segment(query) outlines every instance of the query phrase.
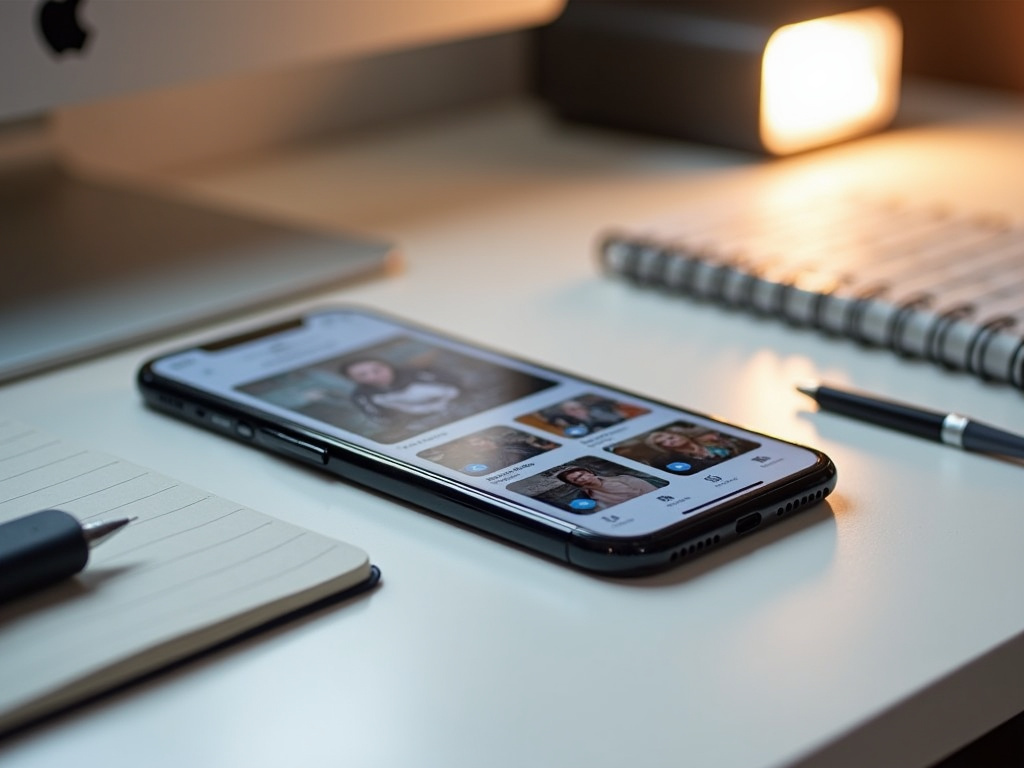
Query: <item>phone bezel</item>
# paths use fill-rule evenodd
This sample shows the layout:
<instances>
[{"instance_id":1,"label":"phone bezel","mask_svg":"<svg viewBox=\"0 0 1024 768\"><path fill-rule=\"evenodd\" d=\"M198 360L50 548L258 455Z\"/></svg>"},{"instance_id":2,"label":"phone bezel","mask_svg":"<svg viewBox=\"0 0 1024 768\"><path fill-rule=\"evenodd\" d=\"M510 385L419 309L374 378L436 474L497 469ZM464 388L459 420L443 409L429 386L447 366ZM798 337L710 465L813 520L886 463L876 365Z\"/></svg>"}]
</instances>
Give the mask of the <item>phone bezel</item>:
<instances>
[{"instance_id":1,"label":"phone bezel","mask_svg":"<svg viewBox=\"0 0 1024 768\"><path fill-rule=\"evenodd\" d=\"M737 521L756 514L761 516L754 529L828 496L836 486L836 468L822 451L731 424L710 416L499 351L374 310L349 305L312 310L295 319L161 354L145 362L137 374L137 384L147 405L236 440L300 461L304 458L283 446L280 435L312 448L305 462L346 480L426 509L433 513L589 571L620 575L634 575L660 570L694 554L715 548L745 533L737 530ZM631 538L607 536L586 527L563 521L451 478L261 410L162 376L153 369L159 360L193 349L219 350L303 325L309 316L326 312L355 312L379 318L403 328L449 340L615 392L627 398L636 398L801 448L815 455L815 464L737 498L726 500L692 518L683 518L672 525ZM219 424L209 417L211 413L222 417ZM242 432L235 427L240 422L249 427Z\"/></svg>"}]
</instances>

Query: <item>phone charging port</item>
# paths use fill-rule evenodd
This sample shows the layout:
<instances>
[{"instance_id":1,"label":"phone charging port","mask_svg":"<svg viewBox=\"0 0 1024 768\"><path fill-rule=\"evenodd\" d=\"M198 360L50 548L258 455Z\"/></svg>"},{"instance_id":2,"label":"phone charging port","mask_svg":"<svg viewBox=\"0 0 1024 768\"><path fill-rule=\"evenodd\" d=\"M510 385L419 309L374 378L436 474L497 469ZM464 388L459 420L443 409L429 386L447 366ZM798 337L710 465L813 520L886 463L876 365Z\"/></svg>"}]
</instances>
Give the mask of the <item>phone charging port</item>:
<instances>
[{"instance_id":1,"label":"phone charging port","mask_svg":"<svg viewBox=\"0 0 1024 768\"><path fill-rule=\"evenodd\" d=\"M736 523L735 530L737 534L744 534L758 527L761 522L762 518L761 514L756 512L747 515L739 519Z\"/></svg>"}]
</instances>

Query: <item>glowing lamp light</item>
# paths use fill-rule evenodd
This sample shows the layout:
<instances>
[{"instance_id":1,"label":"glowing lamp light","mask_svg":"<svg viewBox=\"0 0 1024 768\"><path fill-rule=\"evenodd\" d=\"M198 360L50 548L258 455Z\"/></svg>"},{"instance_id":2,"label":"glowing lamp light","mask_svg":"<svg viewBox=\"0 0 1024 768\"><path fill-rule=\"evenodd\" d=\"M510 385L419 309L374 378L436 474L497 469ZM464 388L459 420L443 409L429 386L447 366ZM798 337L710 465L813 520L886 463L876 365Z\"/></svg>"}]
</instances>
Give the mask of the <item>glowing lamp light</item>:
<instances>
[{"instance_id":1,"label":"glowing lamp light","mask_svg":"<svg viewBox=\"0 0 1024 768\"><path fill-rule=\"evenodd\" d=\"M562 16L538 35L538 91L562 117L778 155L791 154L882 129L892 120L898 107L903 27L889 9L825 0L570 0Z\"/></svg>"},{"instance_id":2,"label":"glowing lamp light","mask_svg":"<svg viewBox=\"0 0 1024 768\"><path fill-rule=\"evenodd\" d=\"M902 32L898 19L887 9L876 7L784 26L775 32L766 45L762 63L760 125L761 138L767 152L782 155L834 142L883 128L892 120L898 105Z\"/></svg>"}]
</instances>

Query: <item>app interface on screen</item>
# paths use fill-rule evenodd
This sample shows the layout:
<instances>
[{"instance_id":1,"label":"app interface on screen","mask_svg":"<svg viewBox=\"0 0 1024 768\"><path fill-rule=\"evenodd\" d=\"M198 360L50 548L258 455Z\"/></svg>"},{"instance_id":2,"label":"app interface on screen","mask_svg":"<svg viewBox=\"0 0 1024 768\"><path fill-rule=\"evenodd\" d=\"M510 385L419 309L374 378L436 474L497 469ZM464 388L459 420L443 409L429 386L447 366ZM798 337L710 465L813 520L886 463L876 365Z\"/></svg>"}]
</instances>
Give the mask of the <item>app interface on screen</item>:
<instances>
[{"instance_id":1,"label":"app interface on screen","mask_svg":"<svg viewBox=\"0 0 1024 768\"><path fill-rule=\"evenodd\" d=\"M606 535L628 537L652 532L808 467L817 460L811 451L463 344L368 315L341 311L311 315L301 327L215 351L197 349L162 359L154 367L161 375L260 409L541 512Z\"/></svg>"}]
</instances>

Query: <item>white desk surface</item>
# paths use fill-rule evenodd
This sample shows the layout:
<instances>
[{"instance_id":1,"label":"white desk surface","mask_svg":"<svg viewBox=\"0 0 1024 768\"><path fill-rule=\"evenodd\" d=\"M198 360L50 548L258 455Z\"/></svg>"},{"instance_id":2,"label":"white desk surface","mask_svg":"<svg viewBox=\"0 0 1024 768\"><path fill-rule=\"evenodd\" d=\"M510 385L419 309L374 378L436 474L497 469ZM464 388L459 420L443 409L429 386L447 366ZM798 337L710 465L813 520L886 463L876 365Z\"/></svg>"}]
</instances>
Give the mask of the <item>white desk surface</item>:
<instances>
[{"instance_id":1,"label":"white desk surface","mask_svg":"<svg viewBox=\"0 0 1024 768\"><path fill-rule=\"evenodd\" d=\"M1024 514L1021 467L814 412L792 386L805 378L854 385L1024 430L1021 393L772 322L631 288L598 275L591 245L601 227L670 210L723 183L776 189L850 184L1024 216L1024 109L981 95L962 95L953 122L907 124L885 135L780 163L763 163L740 153L559 125L524 103L494 105L343 143L327 143L176 179L187 188L253 210L386 234L403 244L405 267L396 274L349 287L318 300L361 303L826 450L840 467L839 491L824 505L662 576L624 582L595 578L146 410L134 391L133 374L144 358L220 329L131 350L0 388L1 411L367 549L385 577L374 593L166 674L0 743L0 762L9 768L212 766L635 766L926 765L1024 708Z\"/></svg>"}]
</instances>

